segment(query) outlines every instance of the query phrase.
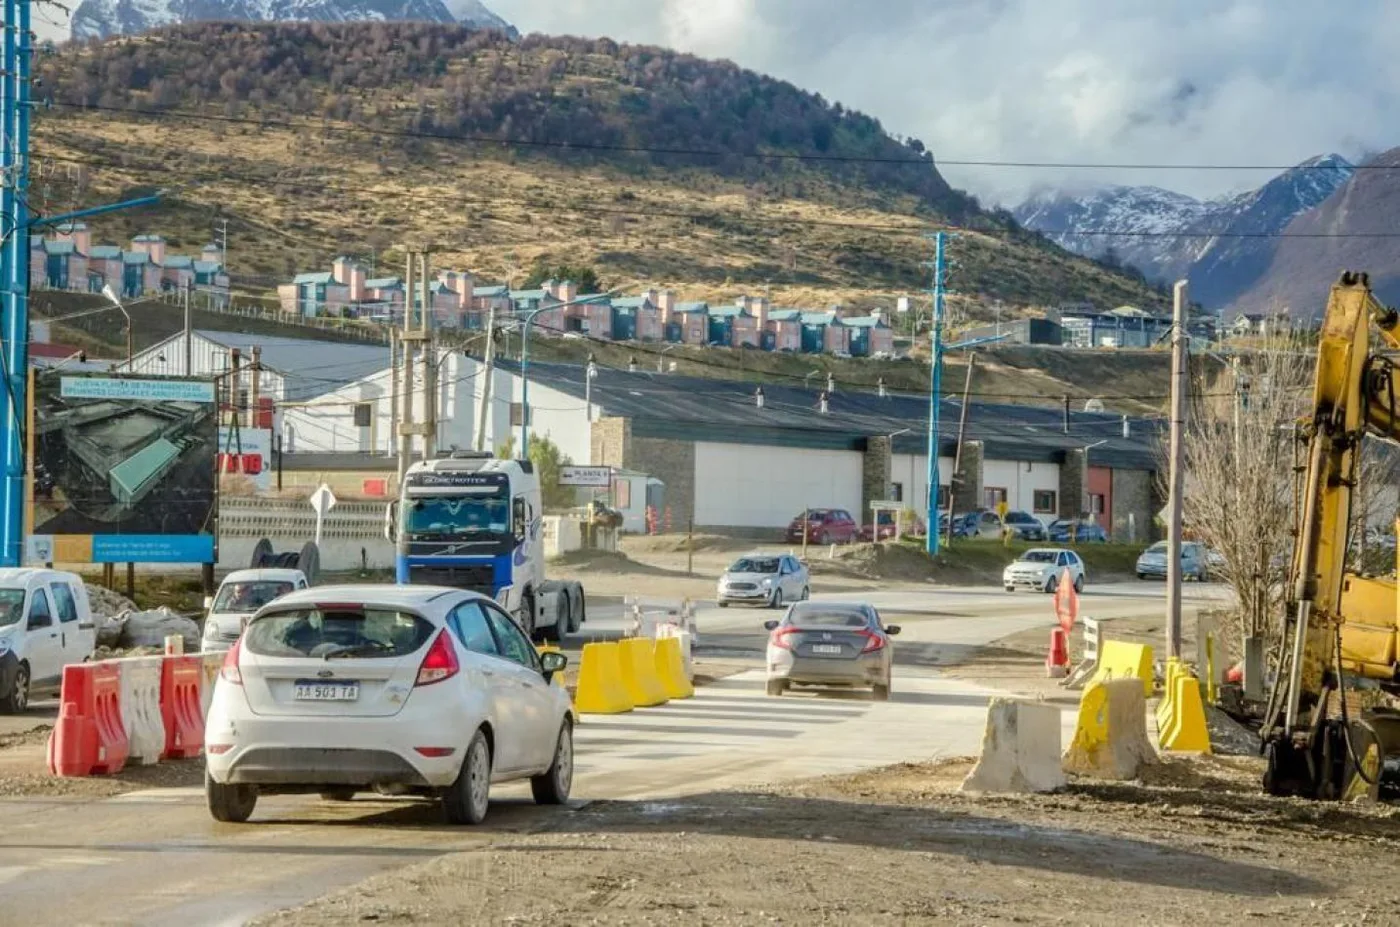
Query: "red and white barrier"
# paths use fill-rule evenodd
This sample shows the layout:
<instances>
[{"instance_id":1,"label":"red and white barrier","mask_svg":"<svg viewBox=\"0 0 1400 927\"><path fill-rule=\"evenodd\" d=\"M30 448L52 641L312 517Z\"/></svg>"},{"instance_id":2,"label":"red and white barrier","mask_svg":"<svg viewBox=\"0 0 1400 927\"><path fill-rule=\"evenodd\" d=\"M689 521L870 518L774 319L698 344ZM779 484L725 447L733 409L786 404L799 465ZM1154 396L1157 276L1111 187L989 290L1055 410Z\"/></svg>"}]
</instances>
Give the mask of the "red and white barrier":
<instances>
[{"instance_id":1,"label":"red and white barrier","mask_svg":"<svg viewBox=\"0 0 1400 927\"><path fill-rule=\"evenodd\" d=\"M204 716L200 691L203 683L202 659L200 655L173 655L163 657L161 688L161 709L166 735L165 758L188 758L198 756L203 751L204 733Z\"/></svg>"},{"instance_id":2,"label":"red and white barrier","mask_svg":"<svg viewBox=\"0 0 1400 927\"><path fill-rule=\"evenodd\" d=\"M165 753L166 735L160 700L164 658L159 656L122 658L110 661L118 666L120 674L120 701L122 718L129 745L129 759L144 766L158 763Z\"/></svg>"},{"instance_id":3,"label":"red and white barrier","mask_svg":"<svg viewBox=\"0 0 1400 927\"><path fill-rule=\"evenodd\" d=\"M120 670L110 662L67 665L63 671L60 714L48 743L48 763L51 773L62 776L85 776L95 773L117 773L125 766L129 747L122 718L120 692Z\"/></svg>"}]
</instances>

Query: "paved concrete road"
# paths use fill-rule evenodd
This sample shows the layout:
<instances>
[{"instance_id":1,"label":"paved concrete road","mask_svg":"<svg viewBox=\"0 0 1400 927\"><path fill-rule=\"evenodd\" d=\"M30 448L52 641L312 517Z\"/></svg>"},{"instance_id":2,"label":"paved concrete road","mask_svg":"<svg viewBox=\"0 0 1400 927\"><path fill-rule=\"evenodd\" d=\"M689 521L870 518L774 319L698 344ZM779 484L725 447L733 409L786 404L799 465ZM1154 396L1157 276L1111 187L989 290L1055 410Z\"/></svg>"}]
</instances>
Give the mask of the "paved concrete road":
<instances>
[{"instance_id":1,"label":"paved concrete road","mask_svg":"<svg viewBox=\"0 0 1400 927\"><path fill-rule=\"evenodd\" d=\"M173 925L238 924L261 912L296 904L381 871L447 852L468 850L501 833L533 829L568 811L533 807L525 786L499 788L487 827L458 829L441 826L435 804L369 799L341 805L302 797L265 798L250 826L217 825L208 817L199 788L150 791L99 801L46 798L0 800L0 922L30 925L113 924ZM801 694L772 699L763 694L761 672L744 673L701 688L694 699L612 717L587 716L577 732L576 798L662 799L690 792L850 771L906 760L976 752L989 690L941 677L931 667L976 645L1052 621L1049 598L970 589L935 593L896 591L871 597L904 626L892 702ZM700 616L702 646L756 655L765 636L761 624L772 612L705 608ZM1085 608L1161 610L1160 589L1134 588L1085 596ZM594 612L589 635L621 632L621 610Z\"/></svg>"}]
</instances>

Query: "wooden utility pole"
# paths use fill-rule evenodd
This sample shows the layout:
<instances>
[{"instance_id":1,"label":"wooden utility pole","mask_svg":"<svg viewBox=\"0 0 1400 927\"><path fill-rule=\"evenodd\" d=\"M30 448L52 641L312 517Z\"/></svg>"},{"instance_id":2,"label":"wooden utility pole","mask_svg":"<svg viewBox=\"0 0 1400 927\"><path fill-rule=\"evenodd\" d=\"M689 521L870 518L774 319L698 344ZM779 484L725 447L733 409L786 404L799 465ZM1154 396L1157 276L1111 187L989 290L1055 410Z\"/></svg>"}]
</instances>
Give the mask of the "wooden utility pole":
<instances>
[{"instance_id":1,"label":"wooden utility pole","mask_svg":"<svg viewBox=\"0 0 1400 927\"><path fill-rule=\"evenodd\" d=\"M260 346L254 345L251 350L252 356L252 364L250 374L251 385L250 390L250 396L249 427L256 428L260 396L261 354Z\"/></svg>"},{"instance_id":2,"label":"wooden utility pole","mask_svg":"<svg viewBox=\"0 0 1400 927\"><path fill-rule=\"evenodd\" d=\"M414 372L416 348L419 342L413 323L415 297L414 286L414 262L416 255L411 249L407 249L404 310L401 340L403 359L402 368L401 419L398 425L398 470L399 486L403 485L412 454L412 441L414 416L413 405Z\"/></svg>"},{"instance_id":3,"label":"wooden utility pole","mask_svg":"<svg viewBox=\"0 0 1400 927\"><path fill-rule=\"evenodd\" d=\"M1181 658L1182 619L1181 596L1182 503L1184 459L1184 434L1186 410L1187 372L1186 306L1187 298L1187 282L1182 280L1175 283L1172 338L1172 377L1171 390L1167 573L1167 655L1169 659Z\"/></svg>"},{"instance_id":4,"label":"wooden utility pole","mask_svg":"<svg viewBox=\"0 0 1400 927\"><path fill-rule=\"evenodd\" d=\"M437 449L438 369L439 358L435 338L430 335L432 311L432 288L429 276L429 252L425 250L420 253L420 283L422 295L421 300L420 331L422 338L424 385L424 423L422 429L421 459L425 461L435 458Z\"/></svg>"},{"instance_id":5,"label":"wooden utility pole","mask_svg":"<svg viewBox=\"0 0 1400 927\"><path fill-rule=\"evenodd\" d=\"M389 445L386 451L386 456L392 456L395 451L395 446L398 436L400 389L400 347L398 330L391 325L389 329L390 366L390 376L391 380Z\"/></svg>"},{"instance_id":6,"label":"wooden utility pole","mask_svg":"<svg viewBox=\"0 0 1400 927\"><path fill-rule=\"evenodd\" d=\"M483 366L481 373L483 377L480 398L477 409L474 448L477 452L486 451L487 431L491 410L491 397L495 351L494 329L495 325L495 307L494 302L488 309L486 333L486 343Z\"/></svg>"},{"instance_id":7,"label":"wooden utility pole","mask_svg":"<svg viewBox=\"0 0 1400 927\"><path fill-rule=\"evenodd\" d=\"M965 381L953 466L953 471L950 477L950 497L948 501L949 519L947 529L947 541L950 546L953 535L954 496L959 478L958 473L961 463L961 453L965 437L971 386L975 364L975 353L969 353ZM925 530L936 531L937 525L928 525ZM929 491L938 491L934 488Z\"/></svg>"}]
</instances>

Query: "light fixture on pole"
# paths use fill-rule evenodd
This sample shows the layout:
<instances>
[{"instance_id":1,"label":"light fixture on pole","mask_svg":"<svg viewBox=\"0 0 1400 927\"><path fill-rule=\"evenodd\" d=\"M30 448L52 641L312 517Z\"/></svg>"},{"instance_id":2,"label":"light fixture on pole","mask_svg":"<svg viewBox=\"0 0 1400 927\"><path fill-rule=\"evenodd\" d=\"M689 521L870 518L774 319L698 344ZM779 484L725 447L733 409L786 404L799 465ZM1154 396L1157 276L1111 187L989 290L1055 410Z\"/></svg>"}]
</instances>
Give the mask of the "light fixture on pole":
<instances>
[{"instance_id":1,"label":"light fixture on pole","mask_svg":"<svg viewBox=\"0 0 1400 927\"><path fill-rule=\"evenodd\" d=\"M591 424L593 420L593 415L591 397L592 382L598 376L598 368L593 355L589 354L585 376L585 395L586 417L587 422Z\"/></svg>"},{"instance_id":2,"label":"light fixture on pole","mask_svg":"<svg viewBox=\"0 0 1400 927\"><path fill-rule=\"evenodd\" d=\"M103 284L102 295L118 309L125 318L126 330L127 364L130 365L133 359L133 341L132 320L125 306L114 292L109 284Z\"/></svg>"},{"instance_id":3,"label":"light fixture on pole","mask_svg":"<svg viewBox=\"0 0 1400 927\"><path fill-rule=\"evenodd\" d=\"M536 317L542 312L568 308L575 305L593 304L621 293L621 287L602 294L591 295L585 299L577 299L553 305L539 307L527 313L524 319L522 331L521 364L521 414L519 459L528 459L528 430L530 417L528 392L529 386L528 366L529 362L529 336Z\"/></svg>"}]
</instances>

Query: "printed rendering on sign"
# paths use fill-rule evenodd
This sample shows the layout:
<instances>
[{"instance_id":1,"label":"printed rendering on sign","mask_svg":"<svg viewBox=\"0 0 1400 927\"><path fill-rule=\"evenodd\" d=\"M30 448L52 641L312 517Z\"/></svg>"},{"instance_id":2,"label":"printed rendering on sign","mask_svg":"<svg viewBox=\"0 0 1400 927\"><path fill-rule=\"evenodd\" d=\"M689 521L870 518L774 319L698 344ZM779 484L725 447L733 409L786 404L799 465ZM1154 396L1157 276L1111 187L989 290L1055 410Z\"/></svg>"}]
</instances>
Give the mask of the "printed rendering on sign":
<instances>
[{"instance_id":1,"label":"printed rendering on sign","mask_svg":"<svg viewBox=\"0 0 1400 927\"><path fill-rule=\"evenodd\" d=\"M214 382L205 380L77 374L55 372L34 376L29 469L29 550L33 556L45 550L56 562L210 562L214 559L215 473L217 438Z\"/></svg>"}]
</instances>

